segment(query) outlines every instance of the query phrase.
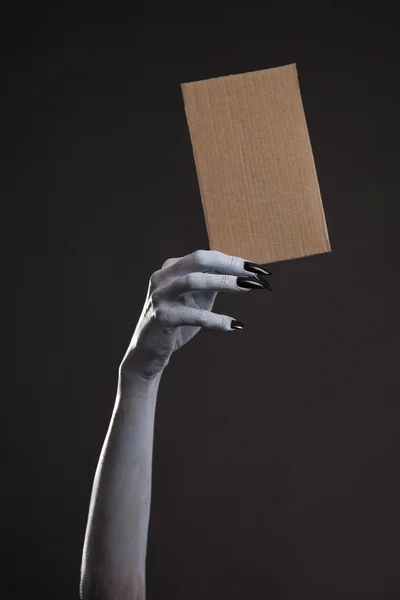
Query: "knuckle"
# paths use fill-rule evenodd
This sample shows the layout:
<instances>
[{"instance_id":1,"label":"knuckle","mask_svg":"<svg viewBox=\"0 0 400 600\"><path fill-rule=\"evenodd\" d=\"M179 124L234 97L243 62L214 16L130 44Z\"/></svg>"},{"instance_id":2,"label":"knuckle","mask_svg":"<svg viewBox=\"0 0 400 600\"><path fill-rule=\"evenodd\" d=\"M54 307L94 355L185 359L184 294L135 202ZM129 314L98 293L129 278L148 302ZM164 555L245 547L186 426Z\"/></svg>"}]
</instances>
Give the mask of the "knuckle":
<instances>
[{"instance_id":1,"label":"knuckle","mask_svg":"<svg viewBox=\"0 0 400 600\"><path fill-rule=\"evenodd\" d=\"M157 321L162 324L163 324L167 322L167 312L164 307L160 305L156 305L154 308L154 316L156 320Z\"/></svg>"},{"instance_id":2,"label":"knuckle","mask_svg":"<svg viewBox=\"0 0 400 600\"><path fill-rule=\"evenodd\" d=\"M207 325L208 320L208 316L206 312L200 312L198 316L198 322L199 326L203 327Z\"/></svg>"},{"instance_id":3,"label":"knuckle","mask_svg":"<svg viewBox=\"0 0 400 600\"><path fill-rule=\"evenodd\" d=\"M228 265L229 265L229 269L234 273L238 266L237 262L238 262L236 257L232 256L229 256Z\"/></svg>"},{"instance_id":4,"label":"knuckle","mask_svg":"<svg viewBox=\"0 0 400 600\"><path fill-rule=\"evenodd\" d=\"M203 250L196 250L192 255L195 264L200 266L202 265L206 262L207 256L207 251Z\"/></svg>"},{"instance_id":5,"label":"knuckle","mask_svg":"<svg viewBox=\"0 0 400 600\"><path fill-rule=\"evenodd\" d=\"M226 289L231 289L232 285L231 284L231 277L228 275L225 274L221 276L221 284L223 288L223 289L228 290Z\"/></svg>"},{"instance_id":6,"label":"knuckle","mask_svg":"<svg viewBox=\"0 0 400 600\"><path fill-rule=\"evenodd\" d=\"M153 288L155 288L159 285L160 279L160 271L158 270L151 275L150 279L150 283Z\"/></svg>"},{"instance_id":7,"label":"knuckle","mask_svg":"<svg viewBox=\"0 0 400 600\"><path fill-rule=\"evenodd\" d=\"M187 288L191 289L195 288L198 283L198 278L197 274L193 273L190 273L184 277L184 286Z\"/></svg>"},{"instance_id":8,"label":"knuckle","mask_svg":"<svg viewBox=\"0 0 400 600\"><path fill-rule=\"evenodd\" d=\"M162 269L167 267L171 265L172 263L173 265L173 259L171 258L167 258L169 259L166 259L162 265Z\"/></svg>"},{"instance_id":9,"label":"knuckle","mask_svg":"<svg viewBox=\"0 0 400 600\"><path fill-rule=\"evenodd\" d=\"M151 301L152 305L154 308L158 308L160 305L160 296L158 292L156 291L154 291L151 295Z\"/></svg>"},{"instance_id":10,"label":"knuckle","mask_svg":"<svg viewBox=\"0 0 400 600\"><path fill-rule=\"evenodd\" d=\"M209 251L210 257L213 261L218 262L224 257L224 254L221 252L217 250L211 250Z\"/></svg>"}]
</instances>

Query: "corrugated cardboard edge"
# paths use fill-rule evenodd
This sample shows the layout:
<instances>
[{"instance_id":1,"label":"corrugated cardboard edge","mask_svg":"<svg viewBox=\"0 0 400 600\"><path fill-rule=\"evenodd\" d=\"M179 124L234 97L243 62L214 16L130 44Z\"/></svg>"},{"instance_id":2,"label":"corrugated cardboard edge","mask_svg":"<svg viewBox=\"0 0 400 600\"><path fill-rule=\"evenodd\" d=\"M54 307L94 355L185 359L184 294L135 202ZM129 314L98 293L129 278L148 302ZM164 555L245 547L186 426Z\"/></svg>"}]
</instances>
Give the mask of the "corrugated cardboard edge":
<instances>
[{"instance_id":1,"label":"corrugated cardboard edge","mask_svg":"<svg viewBox=\"0 0 400 600\"><path fill-rule=\"evenodd\" d=\"M300 87L299 76L297 67L296 63L292 63L285 66L291 66L294 70L296 77L297 85L301 101L302 112L304 120L306 124L307 138L311 154L313 158L313 170L315 177L318 190L322 217L325 235L326 246L325 250L319 252L318 254L328 253L332 251L328 229L324 206L322 201L322 197L318 175L310 136L309 129L305 112L303 100ZM305 253L303 257L316 255L314 254L310 255Z\"/></svg>"}]
</instances>

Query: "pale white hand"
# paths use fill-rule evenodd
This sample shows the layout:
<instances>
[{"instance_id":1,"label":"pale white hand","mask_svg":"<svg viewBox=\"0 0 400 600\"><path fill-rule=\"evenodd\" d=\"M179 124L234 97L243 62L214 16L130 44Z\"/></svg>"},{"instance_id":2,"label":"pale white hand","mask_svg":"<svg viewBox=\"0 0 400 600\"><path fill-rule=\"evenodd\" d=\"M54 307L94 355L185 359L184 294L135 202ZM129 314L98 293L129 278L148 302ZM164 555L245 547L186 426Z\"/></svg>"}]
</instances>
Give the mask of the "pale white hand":
<instances>
[{"instance_id":1,"label":"pale white hand","mask_svg":"<svg viewBox=\"0 0 400 600\"><path fill-rule=\"evenodd\" d=\"M270 275L268 271L241 258L227 255L218 251L197 250L189 255L178 258L171 258L165 261L161 269L153 273L150 278L148 290L144 306L130 344L120 367L122 373L134 369L147 379L151 379L162 371L168 363L172 354L188 342L202 327L224 331L231 331L236 328L243 328L240 323L229 316L217 314L211 311L218 292L247 292L251 289L270 289L269 284L256 277L255 273ZM238 277L247 279L251 287L240 287L244 284Z\"/></svg>"}]
</instances>

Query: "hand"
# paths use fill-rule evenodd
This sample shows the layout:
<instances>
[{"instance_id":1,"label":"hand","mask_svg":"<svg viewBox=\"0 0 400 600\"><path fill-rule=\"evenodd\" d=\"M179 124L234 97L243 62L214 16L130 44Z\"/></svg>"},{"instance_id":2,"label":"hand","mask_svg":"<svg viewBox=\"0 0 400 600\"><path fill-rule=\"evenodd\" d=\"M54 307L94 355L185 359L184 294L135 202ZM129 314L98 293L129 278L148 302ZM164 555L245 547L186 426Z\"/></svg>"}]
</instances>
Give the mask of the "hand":
<instances>
[{"instance_id":1,"label":"hand","mask_svg":"<svg viewBox=\"0 0 400 600\"><path fill-rule=\"evenodd\" d=\"M224 331L243 328L243 324L227 316L211 312L216 296L218 292L246 292L252 289L271 289L268 283L259 276L273 274L264 269L241 258L227 255L217 251L199 250L180 258L171 258L165 261L161 269L153 273L150 279L146 300L133 336L120 368L121 372L128 373L132 370L139 373L143 378L150 380L163 371L173 353L188 342L202 327Z\"/></svg>"}]
</instances>

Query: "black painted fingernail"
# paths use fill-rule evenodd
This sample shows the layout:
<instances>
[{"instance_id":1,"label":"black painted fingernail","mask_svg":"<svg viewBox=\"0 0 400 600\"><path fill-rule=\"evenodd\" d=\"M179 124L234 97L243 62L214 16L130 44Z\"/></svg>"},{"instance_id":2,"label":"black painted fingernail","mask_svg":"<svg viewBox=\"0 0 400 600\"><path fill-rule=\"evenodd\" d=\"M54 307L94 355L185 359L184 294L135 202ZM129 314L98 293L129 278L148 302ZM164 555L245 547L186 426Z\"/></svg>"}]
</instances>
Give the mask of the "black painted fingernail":
<instances>
[{"instance_id":1,"label":"black painted fingernail","mask_svg":"<svg viewBox=\"0 0 400 600\"><path fill-rule=\"evenodd\" d=\"M269 283L260 275L256 275L256 279L261 282L264 288L270 291L272 291L272 289Z\"/></svg>"},{"instance_id":2,"label":"black painted fingernail","mask_svg":"<svg viewBox=\"0 0 400 600\"><path fill-rule=\"evenodd\" d=\"M261 281L261 280L254 277L253 278L247 277L237 277L237 283L238 287L244 288L259 289L263 289L265 286L265 282Z\"/></svg>"},{"instance_id":3,"label":"black painted fingernail","mask_svg":"<svg viewBox=\"0 0 400 600\"><path fill-rule=\"evenodd\" d=\"M243 330L244 326L244 324L243 323L236 320L232 320L231 324L231 328L234 329L238 329Z\"/></svg>"},{"instance_id":4,"label":"black painted fingernail","mask_svg":"<svg viewBox=\"0 0 400 600\"><path fill-rule=\"evenodd\" d=\"M244 265L244 269L247 271L258 274L268 275L273 275L273 273L264 269L258 265L257 264L246 261L245 261Z\"/></svg>"}]
</instances>

